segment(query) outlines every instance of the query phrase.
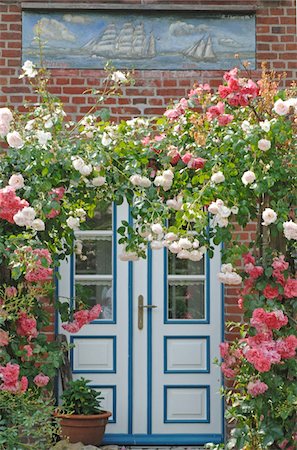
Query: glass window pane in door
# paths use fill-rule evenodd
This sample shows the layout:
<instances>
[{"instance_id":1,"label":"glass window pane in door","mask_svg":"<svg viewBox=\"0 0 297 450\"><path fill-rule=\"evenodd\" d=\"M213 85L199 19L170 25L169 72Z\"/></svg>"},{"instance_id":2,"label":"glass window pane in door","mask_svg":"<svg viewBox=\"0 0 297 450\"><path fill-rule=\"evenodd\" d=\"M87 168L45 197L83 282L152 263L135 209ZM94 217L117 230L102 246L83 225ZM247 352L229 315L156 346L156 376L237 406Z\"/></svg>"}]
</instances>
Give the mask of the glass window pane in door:
<instances>
[{"instance_id":1,"label":"glass window pane in door","mask_svg":"<svg viewBox=\"0 0 297 450\"><path fill-rule=\"evenodd\" d=\"M198 320L205 319L205 282L199 280L195 281L181 280L170 280L168 284L168 319L189 320Z\"/></svg>"},{"instance_id":2,"label":"glass window pane in door","mask_svg":"<svg viewBox=\"0 0 297 450\"><path fill-rule=\"evenodd\" d=\"M76 261L76 274L81 275L89 275L93 274L102 275L112 275L112 236L99 236L93 239L81 239L83 244L83 255L87 257L84 261L77 256L75 259Z\"/></svg>"},{"instance_id":3,"label":"glass window pane in door","mask_svg":"<svg viewBox=\"0 0 297 450\"><path fill-rule=\"evenodd\" d=\"M76 282L75 287L75 296L78 301L81 300L86 304L91 307L96 304L100 304L102 308L102 311L98 319L111 320L113 317L113 302L112 281L105 280L107 281L101 280L103 281L90 281Z\"/></svg>"},{"instance_id":4,"label":"glass window pane in door","mask_svg":"<svg viewBox=\"0 0 297 450\"><path fill-rule=\"evenodd\" d=\"M177 258L175 254L168 252L168 274L173 275L203 275L205 272L205 268L204 257L201 261L182 260Z\"/></svg>"}]
</instances>

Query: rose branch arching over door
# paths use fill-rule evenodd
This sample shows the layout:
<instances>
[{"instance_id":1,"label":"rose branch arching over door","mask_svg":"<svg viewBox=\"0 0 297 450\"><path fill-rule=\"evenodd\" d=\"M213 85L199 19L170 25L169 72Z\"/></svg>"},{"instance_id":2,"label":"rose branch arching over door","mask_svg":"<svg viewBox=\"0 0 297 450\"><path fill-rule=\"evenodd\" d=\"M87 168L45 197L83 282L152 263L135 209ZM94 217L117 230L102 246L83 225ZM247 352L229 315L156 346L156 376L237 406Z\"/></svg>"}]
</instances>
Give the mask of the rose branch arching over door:
<instances>
[{"instance_id":1,"label":"rose branch arching over door","mask_svg":"<svg viewBox=\"0 0 297 450\"><path fill-rule=\"evenodd\" d=\"M105 443L149 445L198 445L207 442L221 442L223 438L223 418L222 401L219 394L221 379L219 368L211 363L218 355L218 345L222 338L222 293L216 275L219 271L220 259L218 249L213 259L196 262L182 261L162 250L148 251L146 260L134 262L122 262L116 256L122 251L117 243L116 228L129 217L128 206L109 209L105 214L97 212L97 222L93 220L88 231L78 232L78 238L83 241L88 260L83 261L73 258L61 267L61 281L59 285L59 295L65 297L81 297L90 304L103 303L103 312L97 320L86 326L77 334L67 336L76 346L71 352L71 361L74 377L85 376L104 396L103 406L114 412L106 431Z\"/></svg>"}]
</instances>

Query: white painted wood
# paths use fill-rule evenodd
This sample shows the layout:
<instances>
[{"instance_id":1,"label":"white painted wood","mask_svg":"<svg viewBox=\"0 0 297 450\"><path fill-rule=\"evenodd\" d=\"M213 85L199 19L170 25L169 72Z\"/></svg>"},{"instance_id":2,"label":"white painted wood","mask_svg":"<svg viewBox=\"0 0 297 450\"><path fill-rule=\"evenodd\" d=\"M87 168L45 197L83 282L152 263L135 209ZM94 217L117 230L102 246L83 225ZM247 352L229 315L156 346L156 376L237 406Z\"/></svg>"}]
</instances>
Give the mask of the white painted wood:
<instances>
[{"instance_id":1,"label":"white painted wood","mask_svg":"<svg viewBox=\"0 0 297 450\"><path fill-rule=\"evenodd\" d=\"M218 248L210 265L210 323L191 323L186 320L182 323L164 323L164 254L162 250L152 252L152 303L158 307L150 311L144 309L142 331L138 327L138 297L142 294L145 306L148 302L148 278L147 259L132 263L133 289L129 291L129 263L117 260L117 320L116 324L93 323L86 326L74 336L76 347L73 352L73 367L75 372L83 371L85 373L75 373L74 378L84 377L91 380L91 384L101 391L104 398L103 407L112 411L114 402L112 386L116 386L116 423L110 423L106 430L108 434L129 434L128 426L129 384L128 380L129 364L132 360L133 389L132 396L133 413L131 434L146 434L149 416L148 389L147 377L148 369L148 315L152 314L152 434L222 434L222 403L219 392L221 381L220 369L211 362L218 357L222 331L221 290L217 277L220 267L220 256ZM62 278L59 284L59 296L70 298L70 263L66 261L61 264L60 270ZM184 283L204 283L205 275L186 275L180 276L170 274L168 280L172 283L178 283L182 277ZM90 283L112 281L112 275L76 275L76 280ZM117 228L128 216L128 208L126 204L117 209ZM98 231L89 231L84 233L80 231L80 238L96 238L96 233L110 235L110 232ZM116 336L116 373L102 373L102 371L112 372L114 365L112 337ZM206 421L208 417L207 387L209 385L210 411L210 423L191 423L191 421ZM133 321L132 338L132 353L128 352L129 334L129 320ZM167 341L167 373L165 373L164 336L170 337ZM167 412L164 411L164 386L167 386ZM129 295L132 296L132 316L129 317ZM208 345L206 336L209 336L209 373L207 373L208 363L207 349ZM201 447L176 447L178 449L196 450ZM152 446L132 448L135 449L158 449ZM121 253L121 248L117 244L117 253ZM169 450L175 447L161 447ZM177 373L182 371L195 373ZM60 329L69 337L68 333Z\"/></svg>"},{"instance_id":2,"label":"white painted wood","mask_svg":"<svg viewBox=\"0 0 297 450\"><path fill-rule=\"evenodd\" d=\"M221 304L221 290L217 277L220 267L220 258L219 251L217 248L215 255L210 264L210 324L192 324L188 323L168 324L163 324L164 292L164 273L160 268L164 267L164 253L160 251L153 251L153 265L152 300L158 307L153 313L153 328L152 332L153 348L153 381L152 385L153 391L153 408L154 413L152 417L153 422L152 431L157 434L209 434L222 432L222 403L219 391L221 383L220 368L212 364L215 357L219 357L219 345L221 338L222 323ZM163 405L164 387L172 385L210 385L210 423L164 423L164 409ZM172 373L164 373L164 349L163 342L164 336L210 336L210 373L194 373L190 374ZM183 361L182 350L186 351L183 345L175 356L176 360ZM186 396L179 403L180 410L186 411Z\"/></svg>"}]
</instances>

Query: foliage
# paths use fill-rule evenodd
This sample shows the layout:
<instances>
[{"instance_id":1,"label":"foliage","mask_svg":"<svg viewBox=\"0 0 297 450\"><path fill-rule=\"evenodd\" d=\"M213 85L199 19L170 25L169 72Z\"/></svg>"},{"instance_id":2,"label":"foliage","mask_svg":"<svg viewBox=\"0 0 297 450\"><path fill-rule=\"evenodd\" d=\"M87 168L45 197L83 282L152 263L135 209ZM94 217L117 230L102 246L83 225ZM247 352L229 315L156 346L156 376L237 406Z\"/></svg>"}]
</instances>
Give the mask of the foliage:
<instances>
[{"instance_id":1,"label":"foliage","mask_svg":"<svg viewBox=\"0 0 297 450\"><path fill-rule=\"evenodd\" d=\"M97 414L101 414L100 404L100 400L103 398L99 396L102 394L86 384L90 381L83 378L81 378L74 381L70 381L67 387L64 391L61 397L62 401L61 410L66 414L88 415Z\"/></svg>"},{"instance_id":2,"label":"foliage","mask_svg":"<svg viewBox=\"0 0 297 450\"><path fill-rule=\"evenodd\" d=\"M55 437L58 429L58 425L52 415L54 409L52 400L42 397L36 397L33 393L29 391L22 395L17 395L7 392L2 392L0 396L0 449L5 450L25 449L40 450L48 450Z\"/></svg>"}]
</instances>

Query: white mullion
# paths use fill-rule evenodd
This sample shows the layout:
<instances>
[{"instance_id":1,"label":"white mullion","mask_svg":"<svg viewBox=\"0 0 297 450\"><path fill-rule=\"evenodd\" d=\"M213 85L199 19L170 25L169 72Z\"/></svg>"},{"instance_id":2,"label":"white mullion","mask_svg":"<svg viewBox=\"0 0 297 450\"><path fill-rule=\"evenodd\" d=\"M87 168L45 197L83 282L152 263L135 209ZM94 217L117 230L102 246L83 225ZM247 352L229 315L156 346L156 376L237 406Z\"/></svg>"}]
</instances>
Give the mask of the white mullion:
<instances>
[{"instance_id":1,"label":"white mullion","mask_svg":"<svg viewBox=\"0 0 297 450\"><path fill-rule=\"evenodd\" d=\"M99 237L97 238L104 237L111 237L112 239L113 233L111 230L86 230L84 231L76 231L75 236L78 238L94 238Z\"/></svg>"},{"instance_id":2,"label":"white mullion","mask_svg":"<svg viewBox=\"0 0 297 450\"><path fill-rule=\"evenodd\" d=\"M167 275L168 282L169 281L204 281L206 280L206 276L204 275Z\"/></svg>"},{"instance_id":3,"label":"white mullion","mask_svg":"<svg viewBox=\"0 0 297 450\"><path fill-rule=\"evenodd\" d=\"M75 281L112 281L113 279L113 275L77 275L76 273L75 277Z\"/></svg>"}]
</instances>

